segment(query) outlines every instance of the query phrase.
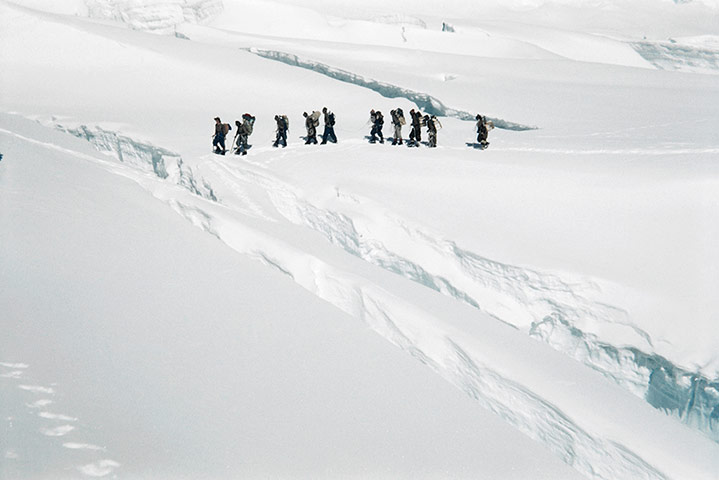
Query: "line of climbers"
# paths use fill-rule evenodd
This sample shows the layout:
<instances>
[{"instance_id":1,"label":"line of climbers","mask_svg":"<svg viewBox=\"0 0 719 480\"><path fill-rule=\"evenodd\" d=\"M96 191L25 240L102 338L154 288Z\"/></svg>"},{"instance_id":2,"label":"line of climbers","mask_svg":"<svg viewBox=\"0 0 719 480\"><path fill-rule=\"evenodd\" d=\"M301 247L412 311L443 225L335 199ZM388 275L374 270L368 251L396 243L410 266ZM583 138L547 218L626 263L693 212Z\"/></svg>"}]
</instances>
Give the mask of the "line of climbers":
<instances>
[{"instance_id":1,"label":"line of climbers","mask_svg":"<svg viewBox=\"0 0 719 480\"><path fill-rule=\"evenodd\" d=\"M428 147L432 148L437 146L437 131L443 127L436 115L424 115L412 108L409 113L411 118L411 129L407 146L412 147L420 147L422 132L422 127L426 127L428 135ZM321 113L315 110L310 114L303 112L307 134L305 144L317 144L317 128L320 124L320 115L324 120L324 128L321 145L328 142L337 143L337 138L334 131L335 119L335 114L324 107ZM237 129L232 145L235 154L246 155L249 147L248 138L252 134L255 117L246 112L242 117L242 121L235 121ZM215 117L215 132L213 136L213 145L215 153L226 154L225 139L231 128L229 124L223 123L219 117ZM476 146L484 150L489 144L487 140L489 131L494 128L493 122L488 120L478 113L476 117L477 142ZM394 133L392 140L392 145L403 145L402 128L407 123L401 107L390 111ZM382 131L384 123L384 117L380 111L370 110L370 119L371 128L369 143L384 142ZM276 137L272 147L287 147L287 134L289 130L289 118L285 115L275 115L274 119L276 123Z\"/></svg>"},{"instance_id":2,"label":"line of climbers","mask_svg":"<svg viewBox=\"0 0 719 480\"><path fill-rule=\"evenodd\" d=\"M255 120L255 117L248 113L242 114L242 123L238 120L235 121L237 129L233 142L234 154L246 155L249 147L248 142L249 137L252 133ZM213 142L214 152L223 155L226 153L225 139L231 128L230 124L223 123L219 117L215 117L215 131L213 135Z\"/></svg>"},{"instance_id":3,"label":"line of climbers","mask_svg":"<svg viewBox=\"0 0 719 480\"><path fill-rule=\"evenodd\" d=\"M437 146L437 130L442 128L441 121L434 115L425 115L423 116L421 112L411 109L409 113L411 118L411 128L409 140L406 144L410 147L420 147L422 132L422 127L426 125L428 132L428 147L432 148ZM403 145L402 128L406 123L402 108L398 108L390 111L394 133L392 140L392 145ZM370 123L373 125L370 133L370 143L375 143L379 137L379 143L384 143L382 132L384 121L384 117L380 111L370 110Z\"/></svg>"}]
</instances>

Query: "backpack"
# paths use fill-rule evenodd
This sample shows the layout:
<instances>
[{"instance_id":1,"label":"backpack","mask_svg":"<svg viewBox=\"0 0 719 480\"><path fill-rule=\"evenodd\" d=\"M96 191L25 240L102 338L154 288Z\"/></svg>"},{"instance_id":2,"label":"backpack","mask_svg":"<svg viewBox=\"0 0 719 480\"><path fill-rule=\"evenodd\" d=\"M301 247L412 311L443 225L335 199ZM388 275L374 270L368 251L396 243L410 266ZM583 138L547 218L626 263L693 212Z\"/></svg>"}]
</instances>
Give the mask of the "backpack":
<instances>
[{"instance_id":1,"label":"backpack","mask_svg":"<svg viewBox=\"0 0 719 480\"><path fill-rule=\"evenodd\" d=\"M382 116L381 112L377 112L376 115L376 123L380 125L383 125L384 121L383 114Z\"/></svg>"},{"instance_id":2,"label":"backpack","mask_svg":"<svg viewBox=\"0 0 719 480\"><path fill-rule=\"evenodd\" d=\"M285 130L289 130L289 120L287 116L285 115L281 115L280 117L284 125Z\"/></svg>"},{"instance_id":3,"label":"backpack","mask_svg":"<svg viewBox=\"0 0 719 480\"><path fill-rule=\"evenodd\" d=\"M231 127L228 123L224 123L223 125L222 123L222 131L224 135L227 135L228 133L231 129Z\"/></svg>"},{"instance_id":4,"label":"backpack","mask_svg":"<svg viewBox=\"0 0 719 480\"><path fill-rule=\"evenodd\" d=\"M398 120L400 125L406 125L406 121L402 110L401 108L397 108L396 112Z\"/></svg>"},{"instance_id":5,"label":"backpack","mask_svg":"<svg viewBox=\"0 0 719 480\"><path fill-rule=\"evenodd\" d=\"M244 123L244 127L247 135L251 135L253 131L253 127L255 119L255 117L247 117Z\"/></svg>"},{"instance_id":6,"label":"backpack","mask_svg":"<svg viewBox=\"0 0 719 480\"><path fill-rule=\"evenodd\" d=\"M328 115L328 125L330 126L334 126L335 124L335 116L333 112L329 112Z\"/></svg>"}]
</instances>

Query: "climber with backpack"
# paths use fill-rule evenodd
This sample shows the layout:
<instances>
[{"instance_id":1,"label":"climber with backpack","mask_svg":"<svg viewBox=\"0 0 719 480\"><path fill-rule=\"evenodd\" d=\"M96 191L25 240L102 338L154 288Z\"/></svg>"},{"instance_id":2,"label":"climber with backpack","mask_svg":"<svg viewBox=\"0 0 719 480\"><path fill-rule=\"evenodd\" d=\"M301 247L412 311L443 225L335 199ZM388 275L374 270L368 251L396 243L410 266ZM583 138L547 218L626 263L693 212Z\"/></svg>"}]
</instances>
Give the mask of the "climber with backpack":
<instances>
[{"instance_id":1,"label":"climber with backpack","mask_svg":"<svg viewBox=\"0 0 719 480\"><path fill-rule=\"evenodd\" d=\"M438 119L435 115L424 115L424 123L426 124L428 131L428 146L431 148L437 146L437 133L438 129L437 127L441 128L442 126Z\"/></svg>"},{"instance_id":2,"label":"climber with backpack","mask_svg":"<svg viewBox=\"0 0 719 480\"><path fill-rule=\"evenodd\" d=\"M255 117L248 113L242 115L242 123L236 120L237 132L235 136L236 146L234 153L237 154L246 155L249 147L248 142L249 137L252 133L255 120Z\"/></svg>"},{"instance_id":3,"label":"climber with backpack","mask_svg":"<svg viewBox=\"0 0 719 480\"><path fill-rule=\"evenodd\" d=\"M324 145L329 141L333 143L337 143L337 138L334 131L335 119L335 114L327 109L327 107L323 107L322 112L324 116L324 131L322 136L322 140L321 144Z\"/></svg>"},{"instance_id":4,"label":"climber with backpack","mask_svg":"<svg viewBox=\"0 0 719 480\"><path fill-rule=\"evenodd\" d=\"M494 128L493 122L488 120L480 114L477 114L476 118L477 122L476 124L477 132L477 141L479 144L479 148L484 149L488 147L489 143L487 140L489 131Z\"/></svg>"},{"instance_id":5,"label":"climber with backpack","mask_svg":"<svg viewBox=\"0 0 719 480\"><path fill-rule=\"evenodd\" d=\"M307 131L307 135L305 144L317 144L316 129L319 124L319 119L320 113L314 110L311 115L306 112L303 112L303 116L305 117L305 124Z\"/></svg>"},{"instance_id":6,"label":"climber with backpack","mask_svg":"<svg viewBox=\"0 0 719 480\"><path fill-rule=\"evenodd\" d=\"M215 131L213 135L213 141L214 153L224 155L226 152L225 144L225 140L227 133L231 130L231 126L226 123L222 123L220 117L215 117Z\"/></svg>"},{"instance_id":7,"label":"climber with backpack","mask_svg":"<svg viewBox=\"0 0 719 480\"><path fill-rule=\"evenodd\" d=\"M419 147L421 140L421 136L422 116L421 112L411 109L410 113L412 124L412 128L410 132L410 141L406 144L411 147Z\"/></svg>"},{"instance_id":8,"label":"climber with backpack","mask_svg":"<svg viewBox=\"0 0 719 480\"><path fill-rule=\"evenodd\" d=\"M372 127L370 134L371 136L370 143L376 143L377 139L378 135L380 143L384 143L382 132L382 128L384 123L384 119L382 113L379 111L371 110L370 115L370 120Z\"/></svg>"},{"instance_id":9,"label":"climber with backpack","mask_svg":"<svg viewBox=\"0 0 719 480\"><path fill-rule=\"evenodd\" d=\"M287 134L289 130L289 121L287 115L275 115L274 118L277 124L276 137L273 147L278 147L279 144L282 144L283 148L287 146Z\"/></svg>"},{"instance_id":10,"label":"climber with backpack","mask_svg":"<svg viewBox=\"0 0 719 480\"><path fill-rule=\"evenodd\" d=\"M397 108L390 112L394 129L394 136L392 141L392 145L403 145L402 132L402 126L406 124L403 112L401 108Z\"/></svg>"}]
</instances>

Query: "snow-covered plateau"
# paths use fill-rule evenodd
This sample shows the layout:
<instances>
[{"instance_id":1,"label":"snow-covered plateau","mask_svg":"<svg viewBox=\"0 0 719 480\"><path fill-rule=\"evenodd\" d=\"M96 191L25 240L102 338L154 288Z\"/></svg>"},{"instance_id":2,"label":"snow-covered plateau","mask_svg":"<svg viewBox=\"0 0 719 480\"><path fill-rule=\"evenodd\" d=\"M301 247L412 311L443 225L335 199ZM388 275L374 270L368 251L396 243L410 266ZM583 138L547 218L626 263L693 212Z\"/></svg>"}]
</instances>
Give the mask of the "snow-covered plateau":
<instances>
[{"instance_id":1,"label":"snow-covered plateau","mask_svg":"<svg viewBox=\"0 0 719 480\"><path fill-rule=\"evenodd\" d=\"M719 4L714 0L446 0L365 0L0 0L0 479L191 479L262 478L719 479L719 99ZM368 144L370 109L385 112L384 135L391 138L390 109L436 114L441 123L437 148ZM216 115L232 126L247 111L256 117L248 155L214 155L211 144ZM326 106L336 114L338 144L306 145L303 114ZM489 149L476 149L475 114L493 120ZM290 120L287 148L274 148L276 114Z\"/></svg>"}]
</instances>

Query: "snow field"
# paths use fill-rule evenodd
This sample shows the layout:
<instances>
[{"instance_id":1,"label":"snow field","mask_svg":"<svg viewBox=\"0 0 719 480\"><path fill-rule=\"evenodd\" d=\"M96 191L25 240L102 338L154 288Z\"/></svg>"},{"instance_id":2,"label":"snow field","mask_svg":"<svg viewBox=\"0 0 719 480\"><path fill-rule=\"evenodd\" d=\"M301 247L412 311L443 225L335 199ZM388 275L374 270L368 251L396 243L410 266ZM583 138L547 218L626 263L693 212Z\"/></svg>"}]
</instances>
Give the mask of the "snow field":
<instances>
[{"instance_id":1,"label":"snow field","mask_svg":"<svg viewBox=\"0 0 719 480\"><path fill-rule=\"evenodd\" d=\"M576 472L456 390L358 322L273 271L233 253L218 240L191 226L160 202L150 201L137 185L106 171L105 160L83 141L16 118L3 116L2 145L7 156L2 165L3 284L16 279L0 298L7 321L2 356L26 359L30 372L0 381L10 424L4 423L3 450L16 457L2 463L3 475L13 479L31 475L62 479L69 471L97 477L108 469L121 477L190 478L200 475L212 478L283 477L468 478L480 472L495 478L579 478ZM202 198L157 177L121 164L114 166L137 182L187 204ZM42 431L38 422L59 422L36 415L37 409L80 419L82 429ZM4 362L2 372L22 370L19 366Z\"/></svg>"},{"instance_id":2,"label":"snow field","mask_svg":"<svg viewBox=\"0 0 719 480\"><path fill-rule=\"evenodd\" d=\"M566 20L582 11L555 3L522 6L531 26L518 26L511 8L490 19L461 21L457 4L446 6L455 33L438 31L442 19L421 5L409 16L381 6L371 15L358 7L332 17L306 6L251 1L248 9L227 1L225 13L206 26L182 25L177 30L190 40L154 36L87 20L38 14L2 4L3 54L2 110L16 112L84 138L111 155L103 159L88 149L80 157L131 179L196 226L238 252L267 264L325 301L367 323L514 426L543 443L583 473L598 478L713 478L716 445L699 439L582 367L570 373L561 354L545 365L533 357L513 358L536 343L517 343L527 334L582 362L637 395L711 437L716 433L717 337L713 320L718 260L712 239L718 234L715 156L719 150L713 126L719 93L713 76L657 71L627 43L640 35L603 9L597 24L601 35ZM436 151L364 145L368 108L410 110L414 93L437 99L454 112L479 112L540 129L522 132L495 129L490 135L491 149L481 153L466 147L474 138L471 123L444 117ZM230 123L245 110L259 117L248 158L208 155L211 119L218 114ZM301 113L326 105L337 113L340 144L314 149L300 147ZM30 125L8 116L2 134L58 155L76 156L79 144L38 139ZM696 2L677 14L673 31L712 46L705 27L712 15L690 24L705 7ZM621 8L651 11L658 36L678 5L635 2ZM270 148L276 112L291 115L290 147L278 151ZM501 332L491 340L472 333L478 320L515 325L517 338ZM297 56L311 68L303 69L255 57L247 47ZM348 73L349 84L316 73L321 65ZM692 60L694 53L674 48L668 69ZM599 397L613 409L586 411ZM711 70L712 51L703 65L690 65L690 71ZM684 436L687 454L670 456ZM456 307L462 324L455 329L450 313ZM391 89L394 85L405 98L386 98ZM321 2L314 7L331 12L338 6ZM270 5L278 18L263 16ZM51 85L40 73L51 69ZM471 43L487 37L475 50Z\"/></svg>"}]
</instances>

